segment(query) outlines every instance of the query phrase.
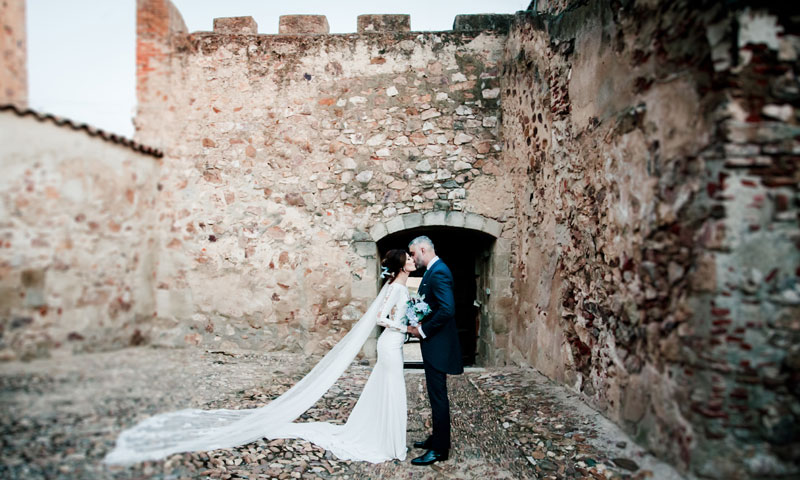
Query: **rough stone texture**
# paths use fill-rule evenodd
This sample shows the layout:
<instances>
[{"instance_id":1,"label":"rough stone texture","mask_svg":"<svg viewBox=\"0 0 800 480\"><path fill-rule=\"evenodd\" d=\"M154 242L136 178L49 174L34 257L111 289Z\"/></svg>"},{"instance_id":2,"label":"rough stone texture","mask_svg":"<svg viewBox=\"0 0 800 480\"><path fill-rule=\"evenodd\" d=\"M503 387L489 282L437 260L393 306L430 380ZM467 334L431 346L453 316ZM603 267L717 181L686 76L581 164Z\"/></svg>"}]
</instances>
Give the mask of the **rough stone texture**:
<instances>
[{"instance_id":1,"label":"rough stone texture","mask_svg":"<svg viewBox=\"0 0 800 480\"><path fill-rule=\"evenodd\" d=\"M231 345L310 352L326 351L359 315L343 316L345 309L362 313L379 286L377 249L364 243L379 222L390 234L424 225L446 226L446 211L473 212L481 225L491 225L491 235L500 236L513 213L512 184L502 178L500 125L484 119L500 117L500 98L486 98L481 91L499 88L497 64L502 55L505 35L477 32L405 33L349 35L228 35L216 33L175 33L161 43L172 47L164 56L169 65L155 73L162 95L140 98L137 140L164 147L166 155L159 179L164 187L159 199L160 260L156 277L158 320L149 336L166 345L184 345L188 340L206 345ZM422 214L441 213L434 223L420 222ZM491 315L504 310L490 301ZM419 171L421 161L428 165L427 171ZM498 363L489 354L484 363Z\"/></svg>"},{"instance_id":2,"label":"rough stone texture","mask_svg":"<svg viewBox=\"0 0 800 480\"><path fill-rule=\"evenodd\" d=\"M27 57L25 11L25 0L1 0L0 5L0 21L2 25L0 32L0 104L13 104L26 109L28 101L27 70Z\"/></svg>"},{"instance_id":3,"label":"rough stone texture","mask_svg":"<svg viewBox=\"0 0 800 480\"><path fill-rule=\"evenodd\" d=\"M514 16L506 14L471 14L469 15L457 15L454 20L453 26L453 30L458 31L492 31L508 32L513 20Z\"/></svg>"},{"instance_id":4,"label":"rough stone texture","mask_svg":"<svg viewBox=\"0 0 800 480\"><path fill-rule=\"evenodd\" d=\"M162 165L143 177L116 179L86 193L67 182L51 183L59 164L82 157L67 139L57 153L28 152L3 189L3 234L30 244L3 243L7 305L2 336L7 357L45 355L92 332L94 345L112 349L125 339L157 344L323 353L346 332L378 290L378 240L415 228L444 227L481 231L495 239L475 271L480 313L478 352L482 364L525 363L573 389L659 455L686 472L710 478L786 478L798 475L800 382L800 230L798 226L799 147L798 18L756 2L536 1L501 31L490 17L463 20L457 32L279 36L187 33L177 12L167 0L138 0L137 139L167 152ZM43 229L70 195L86 195L99 222ZM88 227L85 244L106 255L63 256L60 245ZM64 322L13 313L28 311L48 316L60 298L70 299L73 317ZM133 198L153 206L141 212L112 195L141 187ZM119 174L118 170L86 168L95 180ZM115 220L102 230L109 215L120 213L131 225ZM61 281L64 270L79 280Z\"/></svg>"},{"instance_id":5,"label":"rough stone texture","mask_svg":"<svg viewBox=\"0 0 800 480\"><path fill-rule=\"evenodd\" d=\"M279 34L329 34L329 25L326 16L322 15L285 15L279 17Z\"/></svg>"},{"instance_id":6,"label":"rough stone texture","mask_svg":"<svg viewBox=\"0 0 800 480\"><path fill-rule=\"evenodd\" d=\"M798 319L798 146L797 24L782 12L761 8L729 10L709 1L699 11L695 2L624 2L613 7L607 1L539 3L540 13L519 14L508 38L502 76L504 163L513 165L517 228L514 249L514 315L510 321L512 356L569 385L664 458L705 478L773 478L798 474L798 377L788 346L799 341Z\"/></svg>"},{"instance_id":7,"label":"rough stone texture","mask_svg":"<svg viewBox=\"0 0 800 480\"><path fill-rule=\"evenodd\" d=\"M215 33L226 34L258 34L258 27L256 21L250 16L245 16L243 17L235 17L215 18L213 24L213 29Z\"/></svg>"},{"instance_id":8,"label":"rough stone texture","mask_svg":"<svg viewBox=\"0 0 800 480\"><path fill-rule=\"evenodd\" d=\"M394 32L406 32L410 31L410 15L384 14L370 14L366 15L359 15L357 18L357 33L363 33Z\"/></svg>"},{"instance_id":9,"label":"rough stone texture","mask_svg":"<svg viewBox=\"0 0 800 480\"><path fill-rule=\"evenodd\" d=\"M164 460L144 462L125 467L104 465L101 461L122 429L154 414L184 408L215 408L244 409L261 407L296 383L319 359L298 353L206 351L195 349L157 349L143 347L64 358L0 364L0 428L4 442L0 454L0 478L48 479L53 478L107 479L234 478L439 479L443 478L486 479L550 478L559 471L561 478L652 478L660 480L677 480L684 478L641 448L610 422L580 402L574 395L530 369L515 367L471 370L449 379L454 442L449 460L424 469L409 463L419 452L411 444L430 430L430 414L422 370L405 371L408 412L408 459L378 463L343 461L310 442L295 439L259 440L231 449L175 454ZM321 399L297 420L342 423L347 419L370 373L370 368L354 363Z\"/></svg>"},{"instance_id":10,"label":"rough stone texture","mask_svg":"<svg viewBox=\"0 0 800 480\"><path fill-rule=\"evenodd\" d=\"M155 209L158 161L152 157L64 128L3 112L0 116L0 166L3 172L0 188L0 357L5 360L18 358L25 359L62 353L119 347L145 342L146 324L154 318L154 273L158 259Z\"/></svg>"}]
</instances>

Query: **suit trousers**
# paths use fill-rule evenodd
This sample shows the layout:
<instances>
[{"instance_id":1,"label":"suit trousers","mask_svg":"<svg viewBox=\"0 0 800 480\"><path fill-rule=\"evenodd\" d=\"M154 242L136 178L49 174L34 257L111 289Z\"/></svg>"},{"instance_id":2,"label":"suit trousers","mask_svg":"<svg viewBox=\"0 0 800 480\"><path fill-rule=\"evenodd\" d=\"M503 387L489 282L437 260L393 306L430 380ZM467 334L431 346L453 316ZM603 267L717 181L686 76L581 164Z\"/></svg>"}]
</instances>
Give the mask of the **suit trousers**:
<instances>
[{"instance_id":1,"label":"suit trousers","mask_svg":"<svg viewBox=\"0 0 800 480\"><path fill-rule=\"evenodd\" d=\"M449 401L447 393L447 384L446 373L439 371L425 362L424 367L427 389L431 407L432 415L432 434L430 438L430 448L436 451L444 452L449 450L451 441L450 422Z\"/></svg>"}]
</instances>

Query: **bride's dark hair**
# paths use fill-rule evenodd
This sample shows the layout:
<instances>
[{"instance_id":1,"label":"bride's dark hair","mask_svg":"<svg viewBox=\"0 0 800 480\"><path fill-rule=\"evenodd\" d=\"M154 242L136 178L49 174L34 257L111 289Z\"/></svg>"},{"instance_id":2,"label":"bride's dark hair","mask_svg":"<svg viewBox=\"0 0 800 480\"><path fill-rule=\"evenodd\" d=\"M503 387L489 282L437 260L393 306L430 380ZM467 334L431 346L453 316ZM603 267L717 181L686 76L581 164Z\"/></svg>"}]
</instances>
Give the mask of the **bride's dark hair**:
<instances>
[{"instance_id":1,"label":"bride's dark hair","mask_svg":"<svg viewBox=\"0 0 800 480\"><path fill-rule=\"evenodd\" d=\"M405 250L401 249L392 249L387 252L380 264L388 271L388 275L384 276L384 281L392 281L402 269L404 267L407 260L407 254Z\"/></svg>"}]
</instances>

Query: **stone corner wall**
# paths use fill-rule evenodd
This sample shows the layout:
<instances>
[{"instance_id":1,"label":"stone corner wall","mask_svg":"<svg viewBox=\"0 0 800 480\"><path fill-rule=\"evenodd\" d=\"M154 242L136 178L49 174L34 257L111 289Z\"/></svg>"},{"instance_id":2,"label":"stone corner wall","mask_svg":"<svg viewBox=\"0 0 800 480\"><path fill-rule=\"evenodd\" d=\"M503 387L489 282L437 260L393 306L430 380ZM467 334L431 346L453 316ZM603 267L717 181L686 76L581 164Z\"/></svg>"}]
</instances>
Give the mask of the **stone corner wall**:
<instances>
[{"instance_id":1,"label":"stone corner wall","mask_svg":"<svg viewBox=\"0 0 800 480\"><path fill-rule=\"evenodd\" d=\"M502 77L505 162L513 166L518 231L514 273L516 318L512 330L513 355L573 388L660 455L686 471L714 478L763 478L797 473L798 377L798 236L797 101L798 29L790 17L768 8L730 9L709 2L699 9L687 2L616 4L593 2L538 2L540 11L519 15L508 39Z\"/></svg>"},{"instance_id":2,"label":"stone corner wall","mask_svg":"<svg viewBox=\"0 0 800 480\"><path fill-rule=\"evenodd\" d=\"M2 23L0 33L0 104L13 104L20 108L26 108L28 103L26 30L25 17L25 0L7 0L0 3L0 19Z\"/></svg>"}]
</instances>

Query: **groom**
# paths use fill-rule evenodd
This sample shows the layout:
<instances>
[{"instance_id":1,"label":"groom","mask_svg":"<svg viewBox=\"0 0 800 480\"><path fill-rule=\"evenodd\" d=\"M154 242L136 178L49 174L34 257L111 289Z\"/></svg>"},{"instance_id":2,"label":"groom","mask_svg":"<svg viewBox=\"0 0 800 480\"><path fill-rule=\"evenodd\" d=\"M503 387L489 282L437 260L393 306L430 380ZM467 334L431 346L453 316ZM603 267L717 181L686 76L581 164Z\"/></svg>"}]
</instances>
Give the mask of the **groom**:
<instances>
[{"instance_id":1,"label":"groom","mask_svg":"<svg viewBox=\"0 0 800 480\"><path fill-rule=\"evenodd\" d=\"M408 326L408 333L421 339L420 346L422 354L428 393L432 412L433 432L425 441L415 442L414 447L427 449L426 453L410 462L415 465L427 465L448 459L450 444L450 418L447 391L446 374L463 374L463 369L456 325L452 275L449 269L436 255L432 241L427 236L418 236L408 246L418 268L427 267L419 288L419 294L425 296L425 301L432 310L422 321L419 327Z\"/></svg>"}]
</instances>

